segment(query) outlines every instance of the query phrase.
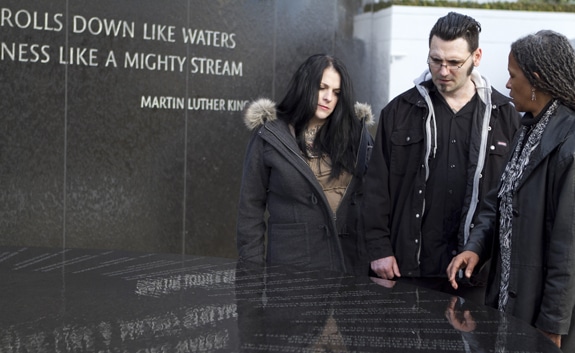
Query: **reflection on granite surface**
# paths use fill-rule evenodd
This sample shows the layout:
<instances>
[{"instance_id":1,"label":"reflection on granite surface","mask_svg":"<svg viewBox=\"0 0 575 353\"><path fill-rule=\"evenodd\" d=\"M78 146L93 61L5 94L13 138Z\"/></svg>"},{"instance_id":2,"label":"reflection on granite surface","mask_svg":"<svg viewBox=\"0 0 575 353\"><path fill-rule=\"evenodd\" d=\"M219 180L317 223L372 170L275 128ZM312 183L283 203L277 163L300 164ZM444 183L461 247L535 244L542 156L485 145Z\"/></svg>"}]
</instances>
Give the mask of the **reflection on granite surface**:
<instances>
[{"instance_id":1,"label":"reflection on granite surface","mask_svg":"<svg viewBox=\"0 0 575 353\"><path fill-rule=\"evenodd\" d=\"M131 253L112 251L0 247L0 352L365 352L560 352L543 335L523 322L500 315L497 311L439 293L389 281L341 276L337 274L275 267L250 267L230 259L198 257L186 255Z\"/></svg>"}]
</instances>

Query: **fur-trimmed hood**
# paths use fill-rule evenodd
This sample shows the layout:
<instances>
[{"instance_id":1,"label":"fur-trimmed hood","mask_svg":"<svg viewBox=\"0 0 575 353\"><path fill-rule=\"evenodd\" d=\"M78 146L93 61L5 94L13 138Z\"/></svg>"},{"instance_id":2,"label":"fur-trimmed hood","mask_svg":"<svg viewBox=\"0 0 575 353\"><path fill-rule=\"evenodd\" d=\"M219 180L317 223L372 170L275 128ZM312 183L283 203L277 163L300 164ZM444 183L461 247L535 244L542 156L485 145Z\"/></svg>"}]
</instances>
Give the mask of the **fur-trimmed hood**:
<instances>
[{"instance_id":1,"label":"fur-trimmed hood","mask_svg":"<svg viewBox=\"0 0 575 353\"><path fill-rule=\"evenodd\" d=\"M253 130L262 125L267 121L271 121L276 120L276 106L274 102L265 98L261 98L251 103L246 110L244 117L244 122L248 129ZM371 108L371 106L365 103L356 102L354 106L355 114L360 120L364 120L367 126L373 125L375 122Z\"/></svg>"}]
</instances>

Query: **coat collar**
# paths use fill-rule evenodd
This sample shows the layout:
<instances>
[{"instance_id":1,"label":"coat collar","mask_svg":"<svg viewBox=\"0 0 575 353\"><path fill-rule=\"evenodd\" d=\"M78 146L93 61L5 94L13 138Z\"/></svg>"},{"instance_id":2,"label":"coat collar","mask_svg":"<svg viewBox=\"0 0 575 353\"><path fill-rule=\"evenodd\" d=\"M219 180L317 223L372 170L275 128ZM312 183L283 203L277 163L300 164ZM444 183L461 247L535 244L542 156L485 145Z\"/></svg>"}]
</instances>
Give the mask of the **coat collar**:
<instances>
[{"instance_id":1,"label":"coat collar","mask_svg":"<svg viewBox=\"0 0 575 353\"><path fill-rule=\"evenodd\" d=\"M523 183L542 161L558 147L570 135L575 135L575 112L560 104L554 116L551 117L543 133L539 147L534 150L528 166L525 170L517 187L518 189Z\"/></svg>"},{"instance_id":2,"label":"coat collar","mask_svg":"<svg viewBox=\"0 0 575 353\"><path fill-rule=\"evenodd\" d=\"M543 134L540 151L543 157L547 155L566 139L569 134L575 133L575 113L563 105L559 105L555 116L551 118Z\"/></svg>"},{"instance_id":3,"label":"coat collar","mask_svg":"<svg viewBox=\"0 0 575 353\"><path fill-rule=\"evenodd\" d=\"M248 129L253 130L267 122L269 122L277 120L276 107L274 102L266 98L262 98L255 101L250 104L247 109L244 116L244 122ZM371 106L365 103L361 103L357 102L354 106L355 115L359 119L365 121L365 124L369 126L374 124L375 122L371 108Z\"/></svg>"}]
</instances>

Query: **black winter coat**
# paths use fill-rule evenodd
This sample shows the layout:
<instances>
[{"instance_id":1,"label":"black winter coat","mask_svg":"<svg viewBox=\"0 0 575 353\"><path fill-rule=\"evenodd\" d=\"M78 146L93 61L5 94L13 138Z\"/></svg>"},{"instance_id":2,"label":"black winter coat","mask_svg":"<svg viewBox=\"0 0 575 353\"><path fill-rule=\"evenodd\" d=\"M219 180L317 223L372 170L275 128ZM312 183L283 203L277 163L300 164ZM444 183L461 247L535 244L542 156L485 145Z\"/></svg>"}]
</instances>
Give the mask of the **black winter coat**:
<instances>
[{"instance_id":1,"label":"black winter coat","mask_svg":"<svg viewBox=\"0 0 575 353\"><path fill-rule=\"evenodd\" d=\"M575 165L575 112L560 104L555 116L551 117L542 137L540 144L532 153L513 198L513 218L512 223L510 280L508 289L509 297L505 312L520 318L545 331L570 336L563 338L562 349L566 352L575 352ZM487 287L486 304L497 308L499 294L500 272L499 243L496 230L499 226L497 188L488 197L482 206L477 226L473 230L465 249L476 252L483 260L492 254L492 266Z\"/></svg>"},{"instance_id":2,"label":"black winter coat","mask_svg":"<svg viewBox=\"0 0 575 353\"><path fill-rule=\"evenodd\" d=\"M275 106L271 101L261 100L249 107L265 106L258 113L248 111L246 117L248 126L254 129L246 151L240 194L237 228L237 246L240 259L259 263L296 265L305 268L321 269L368 275L368 265L361 223L360 206L363 193L363 177L373 140L364 126L358 157L358 167L335 214L331 209L322 187L304 158L288 125L275 117ZM266 223L266 210L269 217Z\"/></svg>"}]
</instances>

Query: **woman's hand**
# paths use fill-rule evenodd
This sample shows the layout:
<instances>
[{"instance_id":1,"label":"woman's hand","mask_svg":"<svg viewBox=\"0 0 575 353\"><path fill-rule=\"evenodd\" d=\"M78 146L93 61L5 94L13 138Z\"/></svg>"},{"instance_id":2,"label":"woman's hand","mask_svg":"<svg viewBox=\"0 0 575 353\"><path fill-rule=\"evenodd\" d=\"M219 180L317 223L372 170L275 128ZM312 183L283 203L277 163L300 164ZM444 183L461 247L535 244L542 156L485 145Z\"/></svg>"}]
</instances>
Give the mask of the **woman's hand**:
<instances>
[{"instance_id":1,"label":"woman's hand","mask_svg":"<svg viewBox=\"0 0 575 353\"><path fill-rule=\"evenodd\" d=\"M546 331L540 330L544 335L550 339L553 343L557 345L557 347L561 348L561 335L557 334L554 334Z\"/></svg>"},{"instance_id":2,"label":"woman's hand","mask_svg":"<svg viewBox=\"0 0 575 353\"><path fill-rule=\"evenodd\" d=\"M447 269L447 273L448 279L454 289L458 288L457 280L457 276L460 269L465 269L465 277L470 278L476 265L478 264L479 260L479 256L475 253L471 251L464 251L453 258Z\"/></svg>"}]
</instances>

